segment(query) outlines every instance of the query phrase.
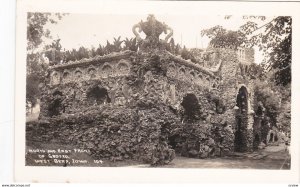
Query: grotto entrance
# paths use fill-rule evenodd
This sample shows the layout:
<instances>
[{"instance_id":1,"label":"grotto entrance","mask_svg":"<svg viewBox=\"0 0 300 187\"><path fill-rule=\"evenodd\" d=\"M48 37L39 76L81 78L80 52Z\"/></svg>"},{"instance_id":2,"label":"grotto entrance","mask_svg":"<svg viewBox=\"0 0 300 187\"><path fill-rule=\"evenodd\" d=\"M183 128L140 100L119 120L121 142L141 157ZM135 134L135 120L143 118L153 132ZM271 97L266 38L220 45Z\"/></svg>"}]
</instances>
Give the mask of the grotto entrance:
<instances>
[{"instance_id":1,"label":"grotto entrance","mask_svg":"<svg viewBox=\"0 0 300 187\"><path fill-rule=\"evenodd\" d=\"M248 115L248 93L246 87L242 86L239 90L236 100L236 126L235 133L234 146L234 150L237 152L243 152L247 151L247 130L248 118L247 113Z\"/></svg>"},{"instance_id":2,"label":"grotto entrance","mask_svg":"<svg viewBox=\"0 0 300 187\"><path fill-rule=\"evenodd\" d=\"M52 95L52 101L49 103L48 108L48 113L50 117L59 115L60 114L65 111L64 110L62 103L62 99L63 95L62 92L58 91L55 91Z\"/></svg>"},{"instance_id":3,"label":"grotto entrance","mask_svg":"<svg viewBox=\"0 0 300 187\"><path fill-rule=\"evenodd\" d=\"M191 146L188 142L191 139L196 141L194 136L190 137L187 137L186 134L193 130L193 123L200 118L200 105L197 98L195 94L189 93L184 96L182 101L181 104L183 110L181 110L181 120L184 124L183 128L178 128L181 130L175 130L172 134L168 136L168 144L171 148L175 150L175 153L185 157L189 157L189 153L190 149L195 149L197 148ZM198 149L199 149L199 144L195 145Z\"/></svg>"},{"instance_id":4,"label":"grotto entrance","mask_svg":"<svg viewBox=\"0 0 300 187\"><path fill-rule=\"evenodd\" d=\"M110 103L111 101L111 100L106 89L105 88L101 88L97 86L95 87L94 87L87 92L87 100L90 105L97 105L105 103Z\"/></svg>"},{"instance_id":5,"label":"grotto entrance","mask_svg":"<svg viewBox=\"0 0 300 187\"><path fill-rule=\"evenodd\" d=\"M182 102L181 104L184 110L183 117L184 120L185 118L189 121L192 121L199 118L200 114L200 106L197 98L194 94L190 93L184 97Z\"/></svg>"}]
</instances>

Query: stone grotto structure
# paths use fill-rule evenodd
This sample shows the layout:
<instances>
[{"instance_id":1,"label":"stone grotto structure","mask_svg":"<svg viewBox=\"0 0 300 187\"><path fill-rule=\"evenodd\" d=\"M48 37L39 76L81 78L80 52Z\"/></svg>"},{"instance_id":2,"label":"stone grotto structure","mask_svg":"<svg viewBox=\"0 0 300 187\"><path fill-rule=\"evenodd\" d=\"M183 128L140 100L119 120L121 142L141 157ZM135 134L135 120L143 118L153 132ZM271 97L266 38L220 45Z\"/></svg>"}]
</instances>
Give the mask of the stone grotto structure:
<instances>
[{"instance_id":1,"label":"stone grotto structure","mask_svg":"<svg viewBox=\"0 0 300 187\"><path fill-rule=\"evenodd\" d=\"M137 160L155 165L169 163L177 155L199 158L215 157L229 155L233 152L243 152L252 151L254 147L254 137L260 139L260 127L254 127L255 114L253 107L253 84L251 80L245 73L254 61L254 50L247 48L231 49L209 48L201 52L206 58L199 63L195 63L177 56L166 50L173 33L172 29L164 23L157 21L153 15L149 15L147 21L138 23L132 27L138 43L138 51L123 51L81 60L54 65L49 68L48 78L41 88L41 113L38 121L27 124L27 139L43 142L51 142L70 145L82 148L90 149L93 157L115 161L129 159ZM143 39L140 35L141 31L147 36ZM162 33L166 35L165 39L160 37Z\"/></svg>"}]
</instances>

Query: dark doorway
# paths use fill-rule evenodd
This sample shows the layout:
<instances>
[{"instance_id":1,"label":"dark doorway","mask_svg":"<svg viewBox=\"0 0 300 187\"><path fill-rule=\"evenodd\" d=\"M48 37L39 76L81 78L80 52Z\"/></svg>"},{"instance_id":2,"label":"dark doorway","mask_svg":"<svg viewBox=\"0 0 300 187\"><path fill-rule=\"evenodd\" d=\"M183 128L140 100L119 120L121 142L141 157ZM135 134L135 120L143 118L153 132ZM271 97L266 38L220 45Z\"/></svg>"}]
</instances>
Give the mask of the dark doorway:
<instances>
[{"instance_id":1,"label":"dark doorway","mask_svg":"<svg viewBox=\"0 0 300 187\"><path fill-rule=\"evenodd\" d=\"M183 106L184 110L184 117L190 120L198 119L200 115L200 106L197 97L193 94L187 94L183 99L183 100L181 104Z\"/></svg>"},{"instance_id":2,"label":"dark doorway","mask_svg":"<svg viewBox=\"0 0 300 187\"><path fill-rule=\"evenodd\" d=\"M274 137L274 141L277 142L278 140L278 136L276 134Z\"/></svg>"},{"instance_id":3,"label":"dark doorway","mask_svg":"<svg viewBox=\"0 0 300 187\"><path fill-rule=\"evenodd\" d=\"M87 93L87 99L90 105L97 105L105 103L110 103L111 101L110 96L109 98L108 93L106 89L104 88L100 88L97 86L93 88Z\"/></svg>"},{"instance_id":4,"label":"dark doorway","mask_svg":"<svg viewBox=\"0 0 300 187\"><path fill-rule=\"evenodd\" d=\"M62 103L63 97L62 99L63 95L62 92L58 91L55 91L52 95L52 100L48 106L48 113L50 117L59 115L60 114L65 111L64 110Z\"/></svg>"},{"instance_id":5,"label":"dark doorway","mask_svg":"<svg viewBox=\"0 0 300 187\"><path fill-rule=\"evenodd\" d=\"M248 112L248 102L247 104L248 99L248 95L246 87L242 86L239 90L236 100L236 105L238 108L236 112L236 127L234 145L235 143L235 151L239 152L243 152L247 151L247 136Z\"/></svg>"},{"instance_id":6,"label":"dark doorway","mask_svg":"<svg viewBox=\"0 0 300 187\"><path fill-rule=\"evenodd\" d=\"M275 134L271 133L270 134L269 142L273 142L274 140L274 135Z\"/></svg>"}]
</instances>

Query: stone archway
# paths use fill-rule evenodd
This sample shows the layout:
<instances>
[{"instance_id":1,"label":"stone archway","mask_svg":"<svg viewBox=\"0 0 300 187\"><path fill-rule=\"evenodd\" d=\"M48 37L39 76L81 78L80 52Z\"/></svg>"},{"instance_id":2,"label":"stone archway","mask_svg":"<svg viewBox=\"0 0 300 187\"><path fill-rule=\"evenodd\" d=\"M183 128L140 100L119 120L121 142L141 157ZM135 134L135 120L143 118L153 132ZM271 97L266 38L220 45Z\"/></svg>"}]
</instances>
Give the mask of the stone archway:
<instances>
[{"instance_id":1,"label":"stone archway","mask_svg":"<svg viewBox=\"0 0 300 187\"><path fill-rule=\"evenodd\" d=\"M90 105L97 105L105 103L110 103L111 101L110 96L109 98L108 92L105 88L101 88L97 86L96 86L92 88L87 92L87 100Z\"/></svg>"},{"instance_id":2,"label":"stone archway","mask_svg":"<svg viewBox=\"0 0 300 187\"><path fill-rule=\"evenodd\" d=\"M62 92L58 91L56 91L52 94L52 98L51 101L48 106L48 113L50 117L55 116L57 116L64 112L64 108L62 103L63 99L63 95Z\"/></svg>"},{"instance_id":3,"label":"stone archway","mask_svg":"<svg viewBox=\"0 0 300 187\"><path fill-rule=\"evenodd\" d=\"M184 117L188 119L189 120L193 120L199 117L200 109L200 105L197 98L194 94L190 93L189 93L184 96L181 104L184 110Z\"/></svg>"},{"instance_id":4,"label":"stone archway","mask_svg":"<svg viewBox=\"0 0 300 187\"><path fill-rule=\"evenodd\" d=\"M247 141L247 137L248 113L248 92L246 87L244 86L242 86L239 90L236 99L236 127L235 131L234 150L237 152L244 152L248 150Z\"/></svg>"}]
</instances>

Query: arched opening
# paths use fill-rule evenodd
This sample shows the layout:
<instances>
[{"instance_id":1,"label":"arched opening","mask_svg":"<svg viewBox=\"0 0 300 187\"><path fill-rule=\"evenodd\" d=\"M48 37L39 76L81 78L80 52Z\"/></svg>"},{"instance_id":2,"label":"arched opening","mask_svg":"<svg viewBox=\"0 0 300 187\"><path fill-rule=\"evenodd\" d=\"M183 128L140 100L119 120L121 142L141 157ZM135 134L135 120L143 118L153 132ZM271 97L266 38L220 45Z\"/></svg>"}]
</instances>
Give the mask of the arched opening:
<instances>
[{"instance_id":1,"label":"arched opening","mask_svg":"<svg viewBox=\"0 0 300 187\"><path fill-rule=\"evenodd\" d=\"M65 82L69 81L70 75L70 73L68 72L64 72L63 75L63 81Z\"/></svg>"},{"instance_id":2,"label":"arched opening","mask_svg":"<svg viewBox=\"0 0 300 187\"><path fill-rule=\"evenodd\" d=\"M62 104L63 96L62 92L58 91L56 91L52 94L52 98L51 101L48 106L48 114L50 117L60 115L63 111L64 113L64 109Z\"/></svg>"},{"instance_id":3,"label":"arched opening","mask_svg":"<svg viewBox=\"0 0 300 187\"><path fill-rule=\"evenodd\" d=\"M106 65L104 66L103 66L102 70L105 77L107 77L113 74L113 70L111 66L110 65Z\"/></svg>"},{"instance_id":4,"label":"arched opening","mask_svg":"<svg viewBox=\"0 0 300 187\"><path fill-rule=\"evenodd\" d=\"M175 153L179 153L181 152L183 139L179 134L175 134L169 137L168 138L168 145L170 145L172 149L176 150L175 151Z\"/></svg>"},{"instance_id":5,"label":"arched opening","mask_svg":"<svg viewBox=\"0 0 300 187\"><path fill-rule=\"evenodd\" d=\"M247 114L248 110L248 93L246 87L242 86L239 90L237 97L236 104L236 105L239 109L239 113L242 114Z\"/></svg>"},{"instance_id":6,"label":"arched opening","mask_svg":"<svg viewBox=\"0 0 300 187\"><path fill-rule=\"evenodd\" d=\"M110 103L111 101L111 100L106 89L104 88L100 88L97 86L91 89L91 90L87 92L87 100L90 105L96 105Z\"/></svg>"},{"instance_id":7,"label":"arched opening","mask_svg":"<svg viewBox=\"0 0 300 187\"><path fill-rule=\"evenodd\" d=\"M59 74L56 72L55 71L52 75L52 84L59 84L60 80Z\"/></svg>"},{"instance_id":8,"label":"arched opening","mask_svg":"<svg viewBox=\"0 0 300 187\"><path fill-rule=\"evenodd\" d=\"M78 70L75 72L75 77L77 78L81 78L82 76L82 72Z\"/></svg>"},{"instance_id":9,"label":"arched opening","mask_svg":"<svg viewBox=\"0 0 300 187\"><path fill-rule=\"evenodd\" d=\"M246 87L242 86L239 90L237 95L236 102L237 111L236 112L236 127L234 145L235 143L235 151L239 152L243 152L247 151L247 134L248 116L248 93Z\"/></svg>"},{"instance_id":10,"label":"arched opening","mask_svg":"<svg viewBox=\"0 0 300 187\"><path fill-rule=\"evenodd\" d=\"M176 75L176 69L174 65L172 64L168 66L167 75L167 76L171 77L175 77Z\"/></svg>"},{"instance_id":11,"label":"arched opening","mask_svg":"<svg viewBox=\"0 0 300 187\"><path fill-rule=\"evenodd\" d=\"M192 70L190 73L190 76L193 81L195 78L195 74Z\"/></svg>"},{"instance_id":12,"label":"arched opening","mask_svg":"<svg viewBox=\"0 0 300 187\"><path fill-rule=\"evenodd\" d=\"M274 139L274 140L276 143L279 139L277 135L278 134L275 134Z\"/></svg>"},{"instance_id":13,"label":"arched opening","mask_svg":"<svg viewBox=\"0 0 300 187\"><path fill-rule=\"evenodd\" d=\"M271 133L270 134L269 142L274 142L274 135L275 134Z\"/></svg>"},{"instance_id":14,"label":"arched opening","mask_svg":"<svg viewBox=\"0 0 300 187\"><path fill-rule=\"evenodd\" d=\"M179 73L179 75L181 78L185 78L185 69L184 68L180 68Z\"/></svg>"},{"instance_id":15,"label":"arched opening","mask_svg":"<svg viewBox=\"0 0 300 187\"><path fill-rule=\"evenodd\" d=\"M94 68L90 68L88 71L88 73L90 77L91 78L95 78L96 76L96 70Z\"/></svg>"},{"instance_id":16,"label":"arched opening","mask_svg":"<svg viewBox=\"0 0 300 187\"><path fill-rule=\"evenodd\" d=\"M200 106L197 97L193 94L187 94L183 99L183 100L181 104L183 106L184 112L183 114L186 119L191 121L195 119L198 119L200 115Z\"/></svg>"},{"instance_id":17,"label":"arched opening","mask_svg":"<svg viewBox=\"0 0 300 187\"><path fill-rule=\"evenodd\" d=\"M129 72L129 68L127 64L125 63L119 63L118 65L118 69L121 74L127 74Z\"/></svg>"},{"instance_id":18,"label":"arched opening","mask_svg":"<svg viewBox=\"0 0 300 187\"><path fill-rule=\"evenodd\" d=\"M205 78L206 82L205 80L206 87L207 85L209 88L210 84L210 78L208 77Z\"/></svg>"}]
</instances>

